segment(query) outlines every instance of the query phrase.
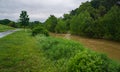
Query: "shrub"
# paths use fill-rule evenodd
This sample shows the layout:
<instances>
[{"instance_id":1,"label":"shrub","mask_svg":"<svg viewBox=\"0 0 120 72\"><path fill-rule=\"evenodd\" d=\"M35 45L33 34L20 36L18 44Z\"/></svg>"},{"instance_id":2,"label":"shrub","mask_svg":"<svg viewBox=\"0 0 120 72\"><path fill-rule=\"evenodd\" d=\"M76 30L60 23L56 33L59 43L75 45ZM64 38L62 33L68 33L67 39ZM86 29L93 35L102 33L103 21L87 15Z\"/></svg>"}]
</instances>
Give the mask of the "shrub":
<instances>
[{"instance_id":1,"label":"shrub","mask_svg":"<svg viewBox=\"0 0 120 72\"><path fill-rule=\"evenodd\" d=\"M120 69L119 62L118 65L107 57L106 55L97 53L88 49L84 48L81 44L70 40L68 40L57 38L41 36L36 36L37 40L40 44L39 43L40 51L42 51L44 56L45 57L52 62L53 62L54 65L57 69L57 71L62 72L119 72Z\"/></svg>"},{"instance_id":2,"label":"shrub","mask_svg":"<svg viewBox=\"0 0 120 72\"><path fill-rule=\"evenodd\" d=\"M83 46L78 43L74 42L75 41L70 41L62 39L49 37L39 37L41 38L37 40L40 42L40 49L44 51L46 57L47 55L47 58L50 58L52 60L58 60L63 58L68 59L74 55L76 54L76 52L84 50ZM37 37L38 39L38 36Z\"/></svg>"},{"instance_id":3,"label":"shrub","mask_svg":"<svg viewBox=\"0 0 120 72\"><path fill-rule=\"evenodd\" d=\"M94 52L86 51L82 51L84 52L81 52L77 54L72 58L70 60L68 64L68 68L67 71L70 72L119 72L120 66L119 66L115 63L114 65L113 61L112 61L105 56L107 55L102 54L98 54Z\"/></svg>"},{"instance_id":4,"label":"shrub","mask_svg":"<svg viewBox=\"0 0 120 72\"><path fill-rule=\"evenodd\" d=\"M38 34L44 34L45 36L49 36L49 34L47 30L43 27L38 26L38 27L33 28L32 32L32 36L34 36Z\"/></svg>"}]
</instances>

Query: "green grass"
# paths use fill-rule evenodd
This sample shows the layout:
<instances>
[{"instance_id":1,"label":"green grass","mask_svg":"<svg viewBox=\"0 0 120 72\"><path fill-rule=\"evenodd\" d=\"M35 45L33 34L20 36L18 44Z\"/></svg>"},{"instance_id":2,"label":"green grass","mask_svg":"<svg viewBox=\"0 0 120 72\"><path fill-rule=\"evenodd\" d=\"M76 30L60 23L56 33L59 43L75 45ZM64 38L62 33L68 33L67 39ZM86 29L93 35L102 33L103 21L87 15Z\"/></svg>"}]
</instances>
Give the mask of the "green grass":
<instances>
[{"instance_id":1,"label":"green grass","mask_svg":"<svg viewBox=\"0 0 120 72\"><path fill-rule=\"evenodd\" d=\"M15 28L3 25L0 24L0 32L4 32L5 31L14 29Z\"/></svg>"},{"instance_id":2,"label":"green grass","mask_svg":"<svg viewBox=\"0 0 120 72\"><path fill-rule=\"evenodd\" d=\"M80 44L76 42L69 40L61 39L59 38L47 37L40 35L35 36L37 37L32 37L30 31L24 32L26 31L19 31L12 34L0 39L0 72L71 72L75 72L82 67L84 67L85 69L86 65L86 63L90 63L90 64L91 67L89 67L89 64L87 67L91 68L93 67L91 65L99 66L99 69L102 69L101 65L102 65L104 69L105 64L106 65L112 65L110 66L106 66L106 70L109 67L115 71L115 70L114 69L118 69L118 67L115 62L115 65L112 64L114 63L105 56L101 54L97 54L97 53L90 50L89 50ZM76 64L75 66L74 68L74 64ZM80 57L81 61L79 59ZM75 61L78 60L77 62ZM97 62L99 61L100 63ZM81 66L76 66L79 65ZM73 70L75 71L72 71ZM117 70L116 71L117 72Z\"/></svg>"},{"instance_id":3,"label":"green grass","mask_svg":"<svg viewBox=\"0 0 120 72\"><path fill-rule=\"evenodd\" d=\"M32 71L33 72L49 72L50 69L51 72L55 72L54 69L55 71L53 64L47 60L39 50L39 48L36 38L32 37L31 34L31 33L23 31L19 31L17 32L12 34L1 39L0 40L0 72L28 72Z\"/></svg>"}]
</instances>

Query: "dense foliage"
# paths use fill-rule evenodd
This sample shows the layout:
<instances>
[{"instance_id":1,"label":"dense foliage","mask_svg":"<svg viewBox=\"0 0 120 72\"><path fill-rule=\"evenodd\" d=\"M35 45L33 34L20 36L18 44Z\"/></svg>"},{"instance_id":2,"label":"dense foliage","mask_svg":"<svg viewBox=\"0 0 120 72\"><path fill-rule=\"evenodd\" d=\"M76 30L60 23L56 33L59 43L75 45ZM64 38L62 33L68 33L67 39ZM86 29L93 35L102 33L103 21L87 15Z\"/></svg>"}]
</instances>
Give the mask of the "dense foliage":
<instances>
[{"instance_id":1,"label":"dense foliage","mask_svg":"<svg viewBox=\"0 0 120 72\"><path fill-rule=\"evenodd\" d=\"M91 18L89 13L87 11L83 13L81 13L78 15L77 15L74 17L73 18L71 21L71 27L70 25L71 31L71 33L78 35L85 35L92 36L93 34L92 33L91 26L93 22L92 18Z\"/></svg>"},{"instance_id":2,"label":"dense foliage","mask_svg":"<svg viewBox=\"0 0 120 72\"><path fill-rule=\"evenodd\" d=\"M0 39L1 46L0 47L0 71L3 72L42 72L119 72L120 70L120 64L112 61L108 57L103 54L100 54L90 50L86 48L82 45L80 43L69 40L59 38L47 37L43 35L38 35L34 37L30 36L31 31L30 30L26 31L26 32L22 30Z\"/></svg>"},{"instance_id":3,"label":"dense foliage","mask_svg":"<svg viewBox=\"0 0 120 72\"><path fill-rule=\"evenodd\" d=\"M21 25L25 28L27 25L28 27L29 22L29 18L27 14L27 11L21 11L20 17L20 21Z\"/></svg>"},{"instance_id":4,"label":"dense foliage","mask_svg":"<svg viewBox=\"0 0 120 72\"><path fill-rule=\"evenodd\" d=\"M95 53L96 52L85 51L77 54L72 58L71 59L69 62L68 68L68 72L119 72L120 66L116 64L115 64L104 55Z\"/></svg>"},{"instance_id":5,"label":"dense foliage","mask_svg":"<svg viewBox=\"0 0 120 72\"><path fill-rule=\"evenodd\" d=\"M57 18L53 15L52 15L46 20L45 25L45 26L49 31L54 32L55 32L55 28L57 24Z\"/></svg>"},{"instance_id":6,"label":"dense foliage","mask_svg":"<svg viewBox=\"0 0 120 72\"><path fill-rule=\"evenodd\" d=\"M57 26L55 28L55 32L58 33L66 33L67 31L67 29L66 22L61 19L59 19L58 22Z\"/></svg>"},{"instance_id":7,"label":"dense foliage","mask_svg":"<svg viewBox=\"0 0 120 72\"><path fill-rule=\"evenodd\" d=\"M105 34L104 32L104 38L110 39L118 41L120 41L120 7L116 6L112 7L112 9L101 19L100 24L101 22L104 28L105 26L104 30ZM103 29L103 28L102 27L102 29Z\"/></svg>"},{"instance_id":8,"label":"dense foliage","mask_svg":"<svg viewBox=\"0 0 120 72\"><path fill-rule=\"evenodd\" d=\"M45 22L49 22L47 24L45 23L49 28L48 30L51 31L50 29L51 29L55 30L51 32L64 33L66 33L70 31L73 34L85 36L95 38L101 38L113 40L118 41L120 41L120 9L119 0L91 0L90 2L88 1L84 3L82 3L79 7L74 10L73 10L68 14L63 14L65 15L61 18L56 19L58 20L51 18L47 18L49 19ZM52 22L55 21L55 23Z\"/></svg>"},{"instance_id":9,"label":"dense foliage","mask_svg":"<svg viewBox=\"0 0 120 72\"><path fill-rule=\"evenodd\" d=\"M118 0L92 0L89 2L87 1L74 10L73 10L68 14L64 14L64 16L60 18L56 18L53 14L46 20L44 24L38 21L32 22L28 26L29 22L29 19L26 11L22 11L21 15L20 16L20 22L22 26L26 27L26 26L31 28L33 37L29 35L30 31L26 32L22 31L15 33L9 37L9 36L0 40L1 44L0 49L1 53L0 60L1 61L0 66L0 70L4 72L5 71L12 71L10 72L16 71L20 71L24 72L28 71L28 72L32 71L35 72L39 71L44 72L120 72L120 65L108 58L106 55L97 53L97 52L92 51L84 47L80 44L76 42L69 40L65 40L63 39L50 37L48 32L47 30L51 31L49 32L64 33L71 32L71 34L90 37L95 38L101 38L113 40L118 41L120 41L120 5L116 4ZM16 23L11 21L7 19L0 21L1 24L6 24L13 27L16 27ZM5 27L0 25L1 29ZM45 34L43 35L38 35L40 34ZM20 46L17 45L19 44Z\"/></svg>"},{"instance_id":10,"label":"dense foliage","mask_svg":"<svg viewBox=\"0 0 120 72\"><path fill-rule=\"evenodd\" d=\"M49 36L49 34L47 30L43 27L41 26L36 26L38 27L34 27L32 31L32 36L34 36L38 34L44 34L45 36Z\"/></svg>"},{"instance_id":11,"label":"dense foliage","mask_svg":"<svg viewBox=\"0 0 120 72\"><path fill-rule=\"evenodd\" d=\"M76 42L62 39L50 37L36 36L37 41L38 39L40 51L42 51L43 55L54 64L55 69L58 69L55 71L66 72L119 72L120 68L119 64L116 63L109 59L106 55L97 53L87 49L88 48L85 48L80 44Z\"/></svg>"},{"instance_id":12,"label":"dense foliage","mask_svg":"<svg viewBox=\"0 0 120 72\"><path fill-rule=\"evenodd\" d=\"M44 27L43 26L43 24L41 22L37 21L32 21L34 22L30 22L28 27L32 30L34 30L32 29L38 26Z\"/></svg>"},{"instance_id":13,"label":"dense foliage","mask_svg":"<svg viewBox=\"0 0 120 72\"><path fill-rule=\"evenodd\" d=\"M8 19L2 19L4 20L0 20L0 24L9 26L17 28L15 27L19 27L19 24L15 23L15 22Z\"/></svg>"},{"instance_id":14,"label":"dense foliage","mask_svg":"<svg viewBox=\"0 0 120 72\"><path fill-rule=\"evenodd\" d=\"M6 25L10 23L12 21L8 19L2 19L4 20L0 20L0 24L2 24Z\"/></svg>"}]
</instances>

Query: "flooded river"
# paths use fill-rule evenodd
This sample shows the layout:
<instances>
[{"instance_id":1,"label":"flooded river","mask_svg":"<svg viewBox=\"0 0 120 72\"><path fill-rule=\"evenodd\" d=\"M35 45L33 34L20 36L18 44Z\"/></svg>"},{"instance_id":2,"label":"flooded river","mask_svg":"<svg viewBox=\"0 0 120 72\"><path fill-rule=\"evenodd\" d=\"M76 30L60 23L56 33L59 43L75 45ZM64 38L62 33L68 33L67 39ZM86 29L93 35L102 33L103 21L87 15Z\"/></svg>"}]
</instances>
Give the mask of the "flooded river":
<instances>
[{"instance_id":1,"label":"flooded river","mask_svg":"<svg viewBox=\"0 0 120 72\"><path fill-rule=\"evenodd\" d=\"M85 47L90 48L95 51L103 53L107 55L111 58L120 62L120 43L106 40L100 39L94 39L82 37L68 34L57 34L51 33L52 36L58 37L62 37L67 39L71 39L79 42L83 44Z\"/></svg>"}]
</instances>

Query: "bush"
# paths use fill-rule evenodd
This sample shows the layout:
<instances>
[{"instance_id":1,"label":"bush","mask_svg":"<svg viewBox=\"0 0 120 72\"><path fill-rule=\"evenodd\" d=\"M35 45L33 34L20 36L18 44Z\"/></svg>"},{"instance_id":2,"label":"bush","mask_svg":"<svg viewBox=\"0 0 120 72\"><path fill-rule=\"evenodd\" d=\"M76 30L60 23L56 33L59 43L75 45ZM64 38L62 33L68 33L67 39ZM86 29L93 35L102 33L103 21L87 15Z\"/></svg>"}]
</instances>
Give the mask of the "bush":
<instances>
[{"instance_id":1,"label":"bush","mask_svg":"<svg viewBox=\"0 0 120 72\"><path fill-rule=\"evenodd\" d=\"M63 59L63 58L68 59L74 55L77 53L75 52L82 51L84 49L83 46L78 43L72 41L68 41L63 39L48 37L41 37L38 41L40 42L40 46L42 47L40 47L43 52L44 50L45 56L48 56L46 57L52 60L56 60Z\"/></svg>"},{"instance_id":2,"label":"bush","mask_svg":"<svg viewBox=\"0 0 120 72\"><path fill-rule=\"evenodd\" d=\"M42 51L45 58L46 56L46 59L51 61L51 63L52 61L57 70L56 72L59 72L57 71L62 72L66 72L67 65L68 61L71 57L75 57L73 56L78 52L80 52L84 50L84 47L80 44L76 42L69 40L62 39L58 38L54 38L49 36L50 37L41 36L37 35L36 38L39 43L39 47L41 52Z\"/></svg>"},{"instance_id":3,"label":"bush","mask_svg":"<svg viewBox=\"0 0 120 72\"><path fill-rule=\"evenodd\" d=\"M71 61L70 59L67 71L70 72L119 72L120 66L119 66L115 63L114 65L114 62L109 59L107 59L109 58L105 56L107 55L102 54L98 54L94 52L85 51L80 53L79 53L74 56L76 57L71 58Z\"/></svg>"},{"instance_id":4,"label":"bush","mask_svg":"<svg viewBox=\"0 0 120 72\"><path fill-rule=\"evenodd\" d=\"M66 22L61 19L60 20L59 18L58 23L55 28L55 32L58 33L66 33L67 31L67 27Z\"/></svg>"},{"instance_id":5,"label":"bush","mask_svg":"<svg viewBox=\"0 0 120 72\"><path fill-rule=\"evenodd\" d=\"M40 51L44 52L43 53L43 56L47 58L47 60L50 60L54 65L57 69L57 71L62 72L119 72L120 68L120 66L115 62L114 62L107 57L107 56L103 54L99 54L84 47L79 43L69 40L62 39L58 38L49 37L41 36L36 36L38 43L39 41L39 45Z\"/></svg>"},{"instance_id":6,"label":"bush","mask_svg":"<svg viewBox=\"0 0 120 72\"><path fill-rule=\"evenodd\" d=\"M79 35L92 37L93 35L91 25L92 27L93 21L92 17L90 17L90 14L86 11L81 13L80 14L75 16L72 18L70 26L71 30L70 30L72 34L74 34Z\"/></svg>"},{"instance_id":7,"label":"bush","mask_svg":"<svg viewBox=\"0 0 120 72\"><path fill-rule=\"evenodd\" d=\"M38 26L38 27L33 28L32 32L32 36L34 36L38 34L44 34L45 36L49 36L49 34L47 30L43 27Z\"/></svg>"}]
</instances>

